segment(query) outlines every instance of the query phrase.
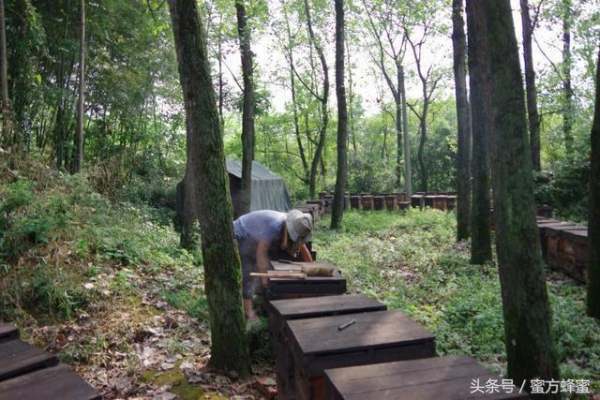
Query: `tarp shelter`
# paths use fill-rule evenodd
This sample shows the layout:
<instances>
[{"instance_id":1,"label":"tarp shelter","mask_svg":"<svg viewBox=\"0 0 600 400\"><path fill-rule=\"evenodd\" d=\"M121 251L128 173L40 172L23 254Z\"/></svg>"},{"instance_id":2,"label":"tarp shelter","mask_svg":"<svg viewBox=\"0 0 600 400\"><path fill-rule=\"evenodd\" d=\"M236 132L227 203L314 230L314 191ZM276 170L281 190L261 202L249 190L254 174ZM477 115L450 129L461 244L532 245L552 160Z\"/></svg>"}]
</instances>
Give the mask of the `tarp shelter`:
<instances>
[{"instance_id":1,"label":"tarp shelter","mask_svg":"<svg viewBox=\"0 0 600 400\"><path fill-rule=\"evenodd\" d=\"M252 180L251 211L264 209L268 209L280 211L288 211L290 208L290 198L283 178L275 174L257 161L253 161L252 172ZM241 188L241 162L237 160L226 159L226 165L229 177L230 189L233 205L235 219L240 215L239 208L239 195ZM184 187L182 179L177 186L177 200L176 205L177 221L182 221L183 215Z\"/></svg>"},{"instance_id":2,"label":"tarp shelter","mask_svg":"<svg viewBox=\"0 0 600 400\"><path fill-rule=\"evenodd\" d=\"M251 211L266 209L281 211L288 211L290 208L290 198L283 178L277 175L261 164L253 160L252 171ZM227 159L226 162L227 170L229 175L230 187L235 216L239 216L239 195L241 187L241 172L242 170L241 161L237 160Z\"/></svg>"}]
</instances>

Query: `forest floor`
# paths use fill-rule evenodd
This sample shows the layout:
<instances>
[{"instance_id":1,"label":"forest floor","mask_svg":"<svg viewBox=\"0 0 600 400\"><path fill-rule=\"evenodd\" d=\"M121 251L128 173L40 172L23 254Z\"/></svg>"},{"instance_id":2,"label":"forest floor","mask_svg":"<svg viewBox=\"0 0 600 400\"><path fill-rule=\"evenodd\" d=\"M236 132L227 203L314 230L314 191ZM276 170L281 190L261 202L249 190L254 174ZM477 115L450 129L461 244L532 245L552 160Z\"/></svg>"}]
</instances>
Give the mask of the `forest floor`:
<instances>
[{"instance_id":1,"label":"forest floor","mask_svg":"<svg viewBox=\"0 0 600 400\"><path fill-rule=\"evenodd\" d=\"M0 318L16 322L23 331L25 339L58 354L63 361L70 364L108 399L263 399L260 389L272 388L274 381L265 330L257 330L251 335L254 364L252 376L244 379L210 371L206 366L211 352L200 255L180 250L169 212L138 205L111 202L91 189L86 177L59 175L39 165L32 165L10 172L0 167ZM348 279L350 291L377 297L391 308L401 308L436 335L438 351L442 354L470 354L500 373L505 367L502 314L497 273L494 265L474 266L468 265L468 244L454 242L454 215L433 210L411 210L405 213L371 212L349 212L344 217L344 230L335 233L327 229L327 217L321 221L313 243L320 260L329 260L340 267ZM600 378L600 330L597 322L584 316L584 288L559 273L550 273L548 279L562 378L591 379L597 392Z\"/></svg>"}]
</instances>

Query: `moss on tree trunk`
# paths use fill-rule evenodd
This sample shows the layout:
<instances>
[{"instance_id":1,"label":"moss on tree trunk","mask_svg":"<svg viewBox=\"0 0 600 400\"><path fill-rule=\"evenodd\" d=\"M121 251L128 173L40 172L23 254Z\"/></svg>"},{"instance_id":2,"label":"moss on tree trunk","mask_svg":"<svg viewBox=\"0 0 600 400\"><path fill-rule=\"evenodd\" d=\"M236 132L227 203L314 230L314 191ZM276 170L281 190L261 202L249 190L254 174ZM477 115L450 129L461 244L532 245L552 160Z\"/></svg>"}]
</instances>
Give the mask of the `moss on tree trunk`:
<instances>
[{"instance_id":1,"label":"moss on tree trunk","mask_svg":"<svg viewBox=\"0 0 600 400\"><path fill-rule=\"evenodd\" d=\"M483 38L486 28L480 17L481 13L481 1L467 0L466 4L468 32L469 36L468 45L468 54L472 133L472 175L471 232L471 264L482 264L492 259L490 222L490 191L489 172L488 137L492 122L491 118L490 91L487 78L489 74L487 64L482 62L487 51Z\"/></svg>"},{"instance_id":2,"label":"moss on tree trunk","mask_svg":"<svg viewBox=\"0 0 600 400\"><path fill-rule=\"evenodd\" d=\"M522 76L519 63L518 50L509 0L481 1L482 13L481 20L488 27L484 37L489 51L484 54L484 61L489 63L492 93L491 100L493 120L493 127L490 141L497 256L502 296L508 369L508 376L519 384L526 379L529 385L531 379L559 379L559 371L551 331L551 313L546 286L538 229L536 224L532 164L527 127ZM548 394L544 398L559 397Z\"/></svg>"},{"instance_id":3,"label":"moss on tree trunk","mask_svg":"<svg viewBox=\"0 0 600 400\"><path fill-rule=\"evenodd\" d=\"M222 370L235 370L243 375L249 373L249 357L244 328L245 322L242 308L240 260L233 236L232 209L227 176L225 170L225 158L219 120L207 57L206 44L195 0L169 0L169 4L177 53L179 72L185 106L188 154L185 190L193 190L197 200L197 215L200 227L205 275L205 289L208 302L211 333L211 365Z\"/></svg>"}]
</instances>

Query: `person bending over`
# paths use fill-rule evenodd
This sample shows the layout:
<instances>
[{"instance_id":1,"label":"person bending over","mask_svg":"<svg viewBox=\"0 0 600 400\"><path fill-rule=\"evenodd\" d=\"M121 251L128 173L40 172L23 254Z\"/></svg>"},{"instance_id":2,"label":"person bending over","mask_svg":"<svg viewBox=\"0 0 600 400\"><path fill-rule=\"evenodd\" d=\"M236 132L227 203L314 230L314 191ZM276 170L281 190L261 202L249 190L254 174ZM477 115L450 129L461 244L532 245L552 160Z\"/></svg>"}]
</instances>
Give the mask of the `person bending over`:
<instances>
[{"instance_id":1,"label":"person bending over","mask_svg":"<svg viewBox=\"0 0 600 400\"><path fill-rule=\"evenodd\" d=\"M238 244L242 264L243 280L243 289L244 309L248 320L257 320L252 299L259 285L266 286L267 278L258 279L250 276L250 272L259 272L266 273L271 267L270 260L278 255L280 249L285 251L292 256L300 255L302 261L313 262L312 257L305 243L310 240L313 227L312 215L293 209L286 213L270 210L264 210L254 211L243 215L234 221L234 233Z\"/></svg>"}]
</instances>

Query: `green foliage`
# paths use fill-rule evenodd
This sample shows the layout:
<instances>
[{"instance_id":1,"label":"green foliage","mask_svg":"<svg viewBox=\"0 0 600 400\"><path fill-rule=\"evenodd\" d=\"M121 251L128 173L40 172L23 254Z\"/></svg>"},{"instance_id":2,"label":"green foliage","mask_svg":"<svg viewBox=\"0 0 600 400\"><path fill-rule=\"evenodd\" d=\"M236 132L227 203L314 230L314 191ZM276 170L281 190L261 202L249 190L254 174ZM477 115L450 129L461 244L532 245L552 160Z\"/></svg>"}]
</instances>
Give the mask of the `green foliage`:
<instances>
[{"instance_id":1,"label":"green foliage","mask_svg":"<svg viewBox=\"0 0 600 400\"><path fill-rule=\"evenodd\" d=\"M445 213L434 210L421 211L412 209L405 213L351 211L345 214L343 231L328 231L328 221L322 220L315 235L315 246L318 250L320 259L329 261L340 267L347 278L352 292L358 292L376 297L392 308L399 308L424 325L436 335L437 350L442 354L466 354L474 356L498 372L505 369L504 329L499 280L495 265L474 266L469 264L469 250L467 244L455 242L455 217L453 213ZM548 281L554 321L553 331L557 345L563 379L597 379L600 368L600 332L595 321L585 315L585 288L557 274L551 274Z\"/></svg>"},{"instance_id":2,"label":"green foliage","mask_svg":"<svg viewBox=\"0 0 600 400\"><path fill-rule=\"evenodd\" d=\"M547 204L553 206L556 212L557 217L577 221L586 221L588 217L588 186L590 170L590 165L589 160L580 160L576 162L563 162L556 165L553 175L549 176L545 174L538 176L536 188L536 200L538 204Z\"/></svg>"},{"instance_id":3,"label":"green foliage","mask_svg":"<svg viewBox=\"0 0 600 400\"><path fill-rule=\"evenodd\" d=\"M0 317L11 320L29 315L41 320L73 318L79 310L98 305L108 295L129 296L137 292L144 283L139 274L154 275L170 269L189 271L200 271L196 266L200 261L178 246L179 239L164 214L144 206L110 202L92 189L85 175L51 177L34 175L6 184L0 183L0 211L3 227L0 234ZM192 279L195 285L201 284L203 278L196 273ZM198 300L197 310L202 310L202 300ZM176 280L181 277L180 272L175 272ZM199 291L198 298L204 298Z\"/></svg>"}]
</instances>

